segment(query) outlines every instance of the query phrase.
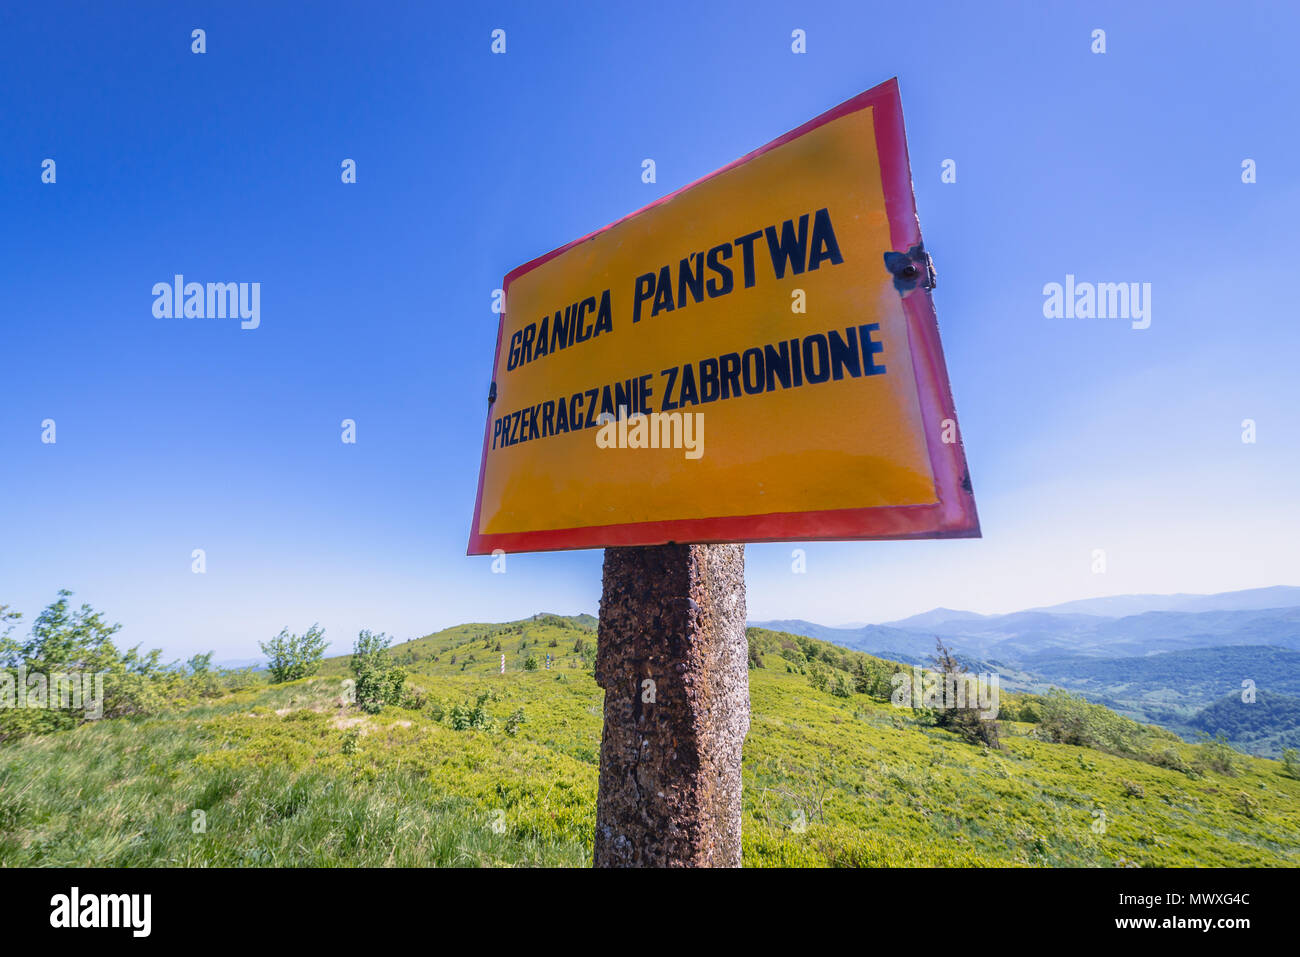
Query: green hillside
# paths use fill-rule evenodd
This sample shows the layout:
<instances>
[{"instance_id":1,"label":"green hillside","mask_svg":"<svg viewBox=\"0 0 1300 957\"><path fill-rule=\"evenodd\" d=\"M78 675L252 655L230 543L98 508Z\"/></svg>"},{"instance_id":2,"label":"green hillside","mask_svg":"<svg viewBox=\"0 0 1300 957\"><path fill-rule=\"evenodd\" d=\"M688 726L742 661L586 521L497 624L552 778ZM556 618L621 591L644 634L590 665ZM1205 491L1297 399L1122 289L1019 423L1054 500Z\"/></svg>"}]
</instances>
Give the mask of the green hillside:
<instances>
[{"instance_id":1,"label":"green hillside","mask_svg":"<svg viewBox=\"0 0 1300 957\"><path fill-rule=\"evenodd\" d=\"M371 716L344 702L349 658L330 659L312 679L227 693L146 718L120 718L0 744L0 865L400 865L588 865L591 855L603 695L591 677L595 620L543 615L512 624L466 624L392 647L393 658L408 671L406 704ZM1002 696L1003 715L1037 720L1003 722L1001 750L969 744L927 717L883 701L893 664L810 639L750 628L752 723L744 754L744 860L747 865L1293 866L1300 862L1300 782L1279 762L1229 754L1214 745L1193 745L1099 709L1088 713L1043 699ZM1042 739L1090 740L1090 747ZM1058 714L1054 731L1042 717Z\"/></svg>"},{"instance_id":2,"label":"green hillside","mask_svg":"<svg viewBox=\"0 0 1300 957\"><path fill-rule=\"evenodd\" d=\"M1033 674L1014 673L1018 686L1036 689L1059 685L1137 720L1161 725L1194 741L1197 733L1221 734L1240 751L1268 757L1279 757L1286 748L1300 748L1300 653L1272 646L1222 646L1153 654L1138 658L1103 659L1072 656L1036 661ZM1257 700L1247 705L1242 700L1242 676L1249 676L1260 689Z\"/></svg>"},{"instance_id":3,"label":"green hillside","mask_svg":"<svg viewBox=\"0 0 1300 957\"><path fill-rule=\"evenodd\" d=\"M1197 713L1188 723L1193 730L1213 734L1220 734L1236 743L1240 749L1257 754L1281 754L1287 749L1300 750L1300 697L1283 695L1260 691L1252 704L1243 703L1239 695L1228 695Z\"/></svg>"}]
</instances>

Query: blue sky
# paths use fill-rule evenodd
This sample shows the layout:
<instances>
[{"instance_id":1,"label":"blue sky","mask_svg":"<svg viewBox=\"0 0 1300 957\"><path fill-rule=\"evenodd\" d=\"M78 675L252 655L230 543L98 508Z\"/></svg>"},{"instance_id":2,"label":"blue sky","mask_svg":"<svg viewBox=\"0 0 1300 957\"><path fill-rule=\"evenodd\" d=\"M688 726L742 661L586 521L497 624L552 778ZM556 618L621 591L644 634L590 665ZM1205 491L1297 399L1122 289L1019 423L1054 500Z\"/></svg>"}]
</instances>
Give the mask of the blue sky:
<instances>
[{"instance_id":1,"label":"blue sky","mask_svg":"<svg viewBox=\"0 0 1300 957\"><path fill-rule=\"evenodd\" d=\"M120 638L180 656L215 648L219 659L256 657L258 639L319 621L341 651L363 626L404 638L463 621L597 610L600 551L510 556L506 575L465 556L496 325L489 298L508 270L682 186L889 77L899 76L922 229L939 271L936 307L984 531L982 541L808 544L806 574L791 573L791 544L751 546L747 566L750 618L802 617L829 623L888 620L939 605L992 612L1115 592L1209 591L1298 582L1297 260L1299 74L1291 47L1300 15L1288 4L842 4L471 4L185 4L133 3L129 9L49 2L0 15L0 599L33 616L64 586L126 626ZM262 325L155 319L151 286L180 272L197 281L260 281ZM1152 324L1044 318L1042 287L1071 273L1081 280L1152 283ZM507 54L489 53L492 29L507 30ZM357 444L340 443L341 419L357 421ZM357 184L340 183L342 159L357 161ZM192 549L206 550L207 574L191 574ZM206 30L207 53L191 54L192 29ZM793 29L807 31L807 54L790 52ZM942 160L957 161L957 183L940 182ZM1243 159L1256 160L1258 183L1241 183ZM657 183L641 183L644 157L656 159ZM40 442L44 419L56 420L57 444ZM57 182L41 183L43 159L56 160ZM1256 420L1257 443L1241 442L1244 418ZM1106 30L1106 54L1089 51L1096 28ZM1106 574L1091 570L1096 548L1107 551Z\"/></svg>"}]
</instances>

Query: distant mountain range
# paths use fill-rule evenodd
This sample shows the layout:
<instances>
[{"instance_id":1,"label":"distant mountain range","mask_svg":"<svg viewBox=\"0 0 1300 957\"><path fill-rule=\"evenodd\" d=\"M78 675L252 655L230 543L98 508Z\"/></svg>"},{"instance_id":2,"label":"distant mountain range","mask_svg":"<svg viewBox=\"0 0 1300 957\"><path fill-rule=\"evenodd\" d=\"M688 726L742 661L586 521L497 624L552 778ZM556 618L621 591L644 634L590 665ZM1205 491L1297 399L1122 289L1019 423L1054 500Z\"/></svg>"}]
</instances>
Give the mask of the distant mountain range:
<instances>
[{"instance_id":1,"label":"distant mountain range","mask_svg":"<svg viewBox=\"0 0 1300 957\"><path fill-rule=\"evenodd\" d=\"M1127 657L1195 648L1240 645L1267 645L1300 651L1300 587L1280 586L1212 595L1126 595L1082 600L1000 615L984 615L973 612L941 608L885 624L836 628L801 619L751 622L757 626L801 634L886 657L913 662L927 660L934 649L934 637L942 637L953 650L965 655L1023 665L1063 655Z\"/></svg>"},{"instance_id":2,"label":"distant mountain range","mask_svg":"<svg viewBox=\"0 0 1300 957\"><path fill-rule=\"evenodd\" d=\"M1210 595L1126 595L1087 599L997 616L942 608L883 624L836 628L798 619L750 623L760 627L803 635L908 664L929 663L938 637L972 669L998 671L1006 688L1038 691L1057 684L1122 712L1188 735L1225 716L1224 696L1240 696L1245 680L1272 696L1267 718L1262 707L1249 735L1233 743L1266 751L1300 740L1300 723L1289 725L1300 704L1300 587L1278 586ZM1246 724L1235 716L1223 730L1230 737Z\"/></svg>"},{"instance_id":3,"label":"distant mountain range","mask_svg":"<svg viewBox=\"0 0 1300 957\"><path fill-rule=\"evenodd\" d=\"M1079 614L1102 617L1123 617L1158 611L1200 612L1274 609L1300 606L1300 586L1272 586L1206 595L1188 594L1158 595L1120 595L1070 601L1054 605L1030 608L1025 611L1058 614ZM883 625L901 628L927 628L947 622L975 620L1004 617L938 607L929 611L896 621L887 622Z\"/></svg>"},{"instance_id":4,"label":"distant mountain range","mask_svg":"<svg viewBox=\"0 0 1300 957\"><path fill-rule=\"evenodd\" d=\"M265 668L266 662L264 658L243 658L241 659L229 659L213 662L211 666L215 669L236 670L247 668L258 670Z\"/></svg>"}]
</instances>

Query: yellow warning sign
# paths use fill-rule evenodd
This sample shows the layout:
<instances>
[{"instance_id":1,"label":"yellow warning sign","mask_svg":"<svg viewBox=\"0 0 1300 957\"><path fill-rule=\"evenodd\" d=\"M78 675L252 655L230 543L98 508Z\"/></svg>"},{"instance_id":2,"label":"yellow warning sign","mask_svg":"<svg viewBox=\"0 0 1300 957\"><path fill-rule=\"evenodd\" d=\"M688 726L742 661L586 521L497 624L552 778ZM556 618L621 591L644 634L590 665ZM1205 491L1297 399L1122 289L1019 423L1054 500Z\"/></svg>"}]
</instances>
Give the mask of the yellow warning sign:
<instances>
[{"instance_id":1,"label":"yellow warning sign","mask_svg":"<svg viewBox=\"0 0 1300 957\"><path fill-rule=\"evenodd\" d=\"M899 233L917 232L893 83L871 91L711 176L507 276L471 553L665 542L921 536L974 533L973 500L966 520L943 519L941 474L951 470L937 418L952 401L927 360L926 319L934 325L923 258L907 254L921 243ZM896 196L898 155L906 182L905 204ZM912 268L890 270L888 254Z\"/></svg>"}]
</instances>

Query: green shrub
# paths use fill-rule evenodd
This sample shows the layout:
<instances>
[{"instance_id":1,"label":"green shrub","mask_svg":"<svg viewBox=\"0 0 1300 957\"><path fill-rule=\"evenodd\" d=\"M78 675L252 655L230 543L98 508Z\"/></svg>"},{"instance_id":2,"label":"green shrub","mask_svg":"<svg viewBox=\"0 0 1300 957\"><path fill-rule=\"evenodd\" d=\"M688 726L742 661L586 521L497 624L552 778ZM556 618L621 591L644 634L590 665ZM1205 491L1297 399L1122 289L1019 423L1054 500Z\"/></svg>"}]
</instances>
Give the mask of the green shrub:
<instances>
[{"instance_id":1,"label":"green shrub","mask_svg":"<svg viewBox=\"0 0 1300 957\"><path fill-rule=\"evenodd\" d=\"M517 734L519 728L525 721L525 715L522 707L514 710L507 718L504 726L504 730L506 734L513 737Z\"/></svg>"},{"instance_id":2,"label":"green shrub","mask_svg":"<svg viewBox=\"0 0 1300 957\"><path fill-rule=\"evenodd\" d=\"M1212 738L1202 732L1197 757L1197 764L1202 770L1215 772L1227 776L1233 776L1237 775L1236 757L1237 753L1231 747L1223 735Z\"/></svg>"},{"instance_id":3,"label":"green shrub","mask_svg":"<svg viewBox=\"0 0 1300 957\"><path fill-rule=\"evenodd\" d=\"M268 642L258 644L268 659L268 667L273 683L282 683L308 677L316 673L323 659L326 646L323 629L315 624L302 636L289 633L286 628Z\"/></svg>"},{"instance_id":4,"label":"green shrub","mask_svg":"<svg viewBox=\"0 0 1300 957\"><path fill-rule=\"evenodd\" d=\"M356 681L355 692L357 705L368 713L378 713L387 704L395 704L402 700L405 674L392 660L389 651L390 639L384 634L375 635L362 629L355 644L351 661L351 669Z\"/></svg>"},{"instance_id":5,"label":"green shrub","mask_svg":"<svg viewBox=\"0 0 1300 957\"><path fill-rule=\"evenodd\" d=\"M829 670L818 662L814 662L809 666L807 675L810 684L815 690L822 691L826 691L829 683L830 675Z\"/></svg>"},{"instance_id":6,"label":"green shrub","mask_svg":"<svg viewBox=\"0 0 1300 957\"><path fill-rule=\"evenodd\" d=\"M1193 778L1200 777L1201 772L1186 762L1177 749L1171 746L1151 755L1146 759L1153 765L1177 771Z\"/></svg>"},{"instance_id":7,"label":"green shrub","mask_svg":"<svg viewBox=\"0 0 1300 957\"><path fill-rule=\"evenodd\" d=\"M162 664L160 649L143 653L136 647L120 652L111 639L121 626L107 623L99 612L85 604L72 611L68 599L73 593L65 589L35 620L25 641L13 639L12 632L21 615L0 604L0 742L70 729L94 719L154 715L176 704L223 695L223 684L253 683L246 673L233 674L211 669L212 652L194 656L186 665ZM11 697L16 700L20 667L29 677L40 676L37 684L26 683L50 707L4 707Z\"/></svg>"},{"instance_id":8,"label":"green shrub","mask_svg":"<svg viewBox=\"0 0 1300 957\"><path fill-rule=\"evenodd\" d=\"M1039 730L1041 735L1051 742L1087 747L1120 755L1133 755L1140 752L1145 733L1142 726L1100 705L1096 705L1058 688L1051 688L1047 694L1039 698L1040 713Z\"/></svg>"},{"instance_id":9,"label":"green shrub","mask_svg":"<svg viewBox=\"0 0 1300 957\"><path fill-rule=\"evenodd\" d=\"M397 704L402 708L415 711L424 711L428 704L428 699L424 692L420 689L409 686L404 686Z\"/></svg>"},{"instance_id":10,"label":"green shrub","mask_svg":"<svg viewBox=\"0 0 1300 957\"><path fill-rule=\"evenodd\" d=\"M450 723L453 730L461 731L473 729L486 731L491 729L493 723L485 708L485 703L490 698L491 691L484 691L479 694L473 706L466 703L454 706L450 714Z\"/></svg>"},{"instance_id":11,"label":"green shrub","mask_svg":"<svg viewBox=\"0 0 1300 957\"><path fill-rule=\"evenodd\" d=\"M1291 778L1300 779L1300 753L1294 748L1287 748L1283 750L1282 756L1283 772Z\"/></svg>"}]
</instances>

